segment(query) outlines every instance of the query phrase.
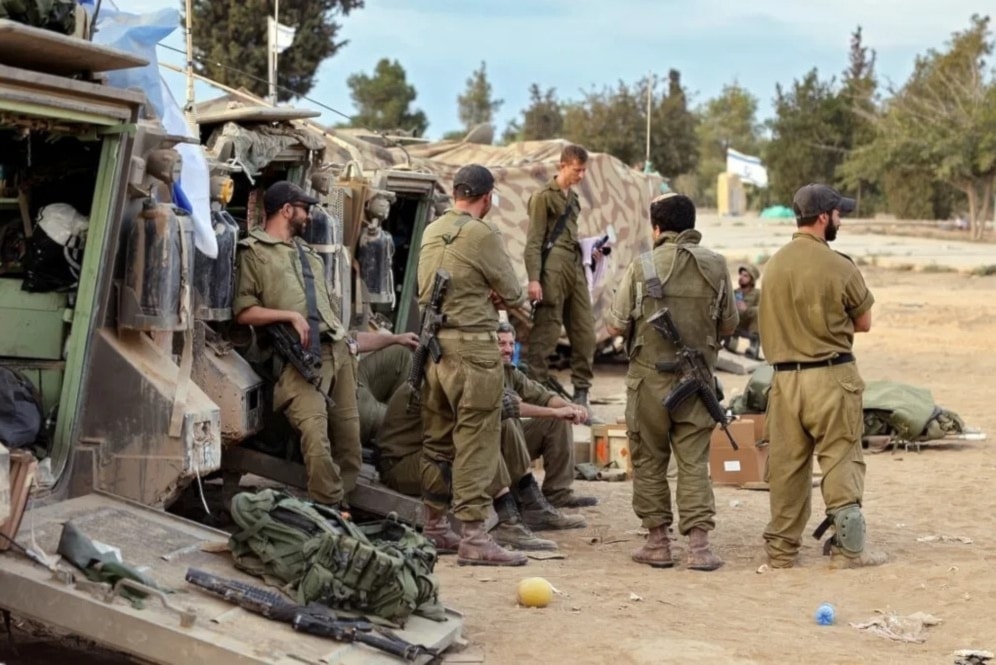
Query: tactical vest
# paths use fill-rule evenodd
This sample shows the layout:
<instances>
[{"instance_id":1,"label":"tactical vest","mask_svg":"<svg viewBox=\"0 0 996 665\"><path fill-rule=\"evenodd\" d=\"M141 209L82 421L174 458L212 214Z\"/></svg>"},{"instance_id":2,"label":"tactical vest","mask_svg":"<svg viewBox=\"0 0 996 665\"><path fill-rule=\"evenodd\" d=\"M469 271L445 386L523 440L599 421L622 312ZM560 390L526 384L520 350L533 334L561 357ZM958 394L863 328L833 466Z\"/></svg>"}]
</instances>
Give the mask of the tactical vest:
<instances>
[{"instance_id":1,"label":"tactical vest","mask_svg":"<svg viewBox=\"0 0 996 665\"><path fill-rule=\"evenodd\" d=\"M321 602L332 608L359 612L403 625L412 612L437 620L443 620L443 608L438 599L438 582L433 572L437 554L431 542L407 526L390 519L370 527L359 527L332 509L271 490L255 493L239 493L232 499L231 514L241 530L231 536L229 543L236 567L282 588L299 603Z\"/></svg>"},{"instance_id":2,"label":"tactical vest","mask_svg":"<svg viewBox=\"0 0 996 665\"><path fill-rule=\"evenodd\" d=\"M718 352L718 324L721 314L726 279L725 264L712 252L696 244L701 235L693 229L680 234L668 233L665 240L652 250L641 255L634 280L634 309L631 313L633 328L630 347L630 361L652 369L657 361L675 360L675 347L648 324L647 320L662 307L668 307L684 344L702 351L710 368L714 367Z\"/></svg>"}]
</instances>

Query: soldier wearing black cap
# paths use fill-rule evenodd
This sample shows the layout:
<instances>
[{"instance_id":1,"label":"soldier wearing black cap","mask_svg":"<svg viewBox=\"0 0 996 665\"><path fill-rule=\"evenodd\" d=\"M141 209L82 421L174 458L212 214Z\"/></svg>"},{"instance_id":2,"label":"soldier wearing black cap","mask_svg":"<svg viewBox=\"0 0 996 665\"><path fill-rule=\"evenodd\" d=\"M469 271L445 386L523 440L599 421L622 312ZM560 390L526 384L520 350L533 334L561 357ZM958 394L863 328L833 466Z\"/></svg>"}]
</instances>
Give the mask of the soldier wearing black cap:
<instances>
[{"instance_id":1,"label":"soldier wearing black cap","mask_svg":"<svg viewBox=\"0 0 996 665\"><path fill-rule=\"evenodd\" d=\"M494 179L489 170L479 165L468 165L456 172L453 184L454 206L429 225L423 234L418 269L420 303L424 308L430 298L436 270L443 267L452 277L441 308L446 320L437 336L443 353L439 363L427 363L422 399L425 436L421 468L423 500L426 507L425 532L441 550L457 548L459 564L500 565L523 565L527 560L521 553L509 552L494 542L483 526L493 500L488 490L497 469L500 451L500 419L504 380L501 357L497 344L498 307L519 306L525 299L498 227L483 219L491 209ZM451 504L455 516L464 524L460 538L450 528L445 514Z\"/></svg>"},{"instance_id":2,"label":"soldier wearing black cap","mask_svg":"<svg viewBox=\"0 0 996 665\"><path fill-rule=\"evenodd\" d=\"M798 190L793 201L798 229L789 243L774 254L765 267L765 291L760 301L759 320L763 353L775 371L768 399L766 426L770 443L768 465L771 517L763 536L770 566L781 568L794 566L811 508L812 457L815 452L823 473L821 485L827 517L814 534L818 539L828 527L835 530L824 550L831 555L831 567L855 567L884 563L885 555L864 550L865 522L861 511L865 470L861 447L863 382L852 355L853 334L870 330L873 299L857 266L847 257L829 248L828 243L836 238L841 215L853 211L856 203L824 185L810 184Z\"/></svg>"},{"instance_id":3,"label":"soldier wearing black cap","mask_svg":"<svg viewBox=\"0 0 996 665\"><path fill-rule=\"evenodd\" d=\"M336 506L355 486L362 460L356 394L355 365L343 325L336 316L323 274L323 260L299 237L308 222L310 208L319 201L293 183L281 181L270 186L264 193L263 201L266 218L263 227L251 230L248 237L239 243L238 278L233 308L238 323L262 327L279 323L292 325L305 345L322 358L320 389L331 397L335 406L330 408L320 393L290 363L280 367L274 391L274 408L283 411L291 425L299 432L301 449L307 473L309 496L313 501Z\"/></svg>"}]
</instances>

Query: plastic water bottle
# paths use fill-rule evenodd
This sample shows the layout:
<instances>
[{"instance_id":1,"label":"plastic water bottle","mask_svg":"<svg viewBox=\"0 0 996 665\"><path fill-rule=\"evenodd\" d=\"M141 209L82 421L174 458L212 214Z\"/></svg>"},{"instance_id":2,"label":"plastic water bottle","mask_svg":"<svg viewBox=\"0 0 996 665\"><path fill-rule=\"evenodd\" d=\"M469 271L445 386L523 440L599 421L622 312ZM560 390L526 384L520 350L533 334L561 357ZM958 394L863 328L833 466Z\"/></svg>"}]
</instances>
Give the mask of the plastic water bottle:
<instances>
[{"instance_id":1,"label":"plastic water bottle","mask_svg":"<svg viewBox=\"0 0 996 665\"><path fill-rule=\"evenodd\" d=\"M822 626L827 626L835 624L835 610L833 605L829 603L823 603L817 608L815 615L815 619L818 624Z\"/></svg>"}]
</instances>

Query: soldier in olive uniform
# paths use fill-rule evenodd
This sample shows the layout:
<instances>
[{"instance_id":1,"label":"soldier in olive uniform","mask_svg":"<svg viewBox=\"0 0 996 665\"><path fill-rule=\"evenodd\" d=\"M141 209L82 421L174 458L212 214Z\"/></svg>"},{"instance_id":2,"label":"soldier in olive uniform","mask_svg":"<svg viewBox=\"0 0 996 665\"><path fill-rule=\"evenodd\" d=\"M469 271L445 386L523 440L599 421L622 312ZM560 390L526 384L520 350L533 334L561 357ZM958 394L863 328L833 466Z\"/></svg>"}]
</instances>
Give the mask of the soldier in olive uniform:
<instances>
[{"instance_id":1,"label":"soldier in olive uniform","mask_svg":"<svg viewBox=\"0 0 996 665\"><path fill-rule=\"evenodd\" d=\"M447 270L452 278L441 307L445 320L437 336L442 353L439 363L428 362L422 392L423 421L425 429L422 464L423 498L427 511L425 530L435 541L450 544L457 540L446 519L446 510L452 502L454 515L464 524L458 547L458 564L503 565L522 565L527 561L521 553L510 552L495 543L483 527L492 498L488 491L498 465L503 382L501 358L496 343L497 307L518 306L525 301L498 227L483 219L491 208L494 179L490 171L478 164L462 167L454 177L454 207L430 224L423 234L418 270L420 305L427 307L438 268Z\"/></svg>"},{"instance_id":2,"label":"soldier in olive uniform","mask_svg":"<svg viewBox=\"0 0 996 665\"><path fill-rule=\"evenodd\" d=\"M375 439L384 419L388 402L392 396L408 379L412 363L412 351L418 346L418 336L413 333L393 335L370 333L358 333L357 338L359 354L363 354L358 362L357 379L358 386L357 399L360 418L361 441L366 445ZM375 345L375 348L367 348L367 343Z\"/></svg>"},{"instance_id":3,"label":"soldier in olive uniform","mask_svg":"<svg viewBox=\"0 0 996 665\"><path fill-rule=\"evenodd\" d=\"M307 382L291 364L284 363L274 388L274 408L285 413L289 423L300 435L301 452L306 467L309 497L315 502L337 506L355 485L361 465L361 449L356 394L355 358L344 327L335 315L323 273L323 259L298 237L309 220L309 209L318 202L293 183L281 181L269 186L263 197L266 219L262 228L253 229L239 244L237 285L233 308L238 323L259 328L275 324L290 324L300 337L302 345L320 355L322 380L318 388ZM320 391L331 397L335 405L330 408Z\"/></svg>"},{"instance_id":4,"label":"soldier in olive uniform","mask_svg":"<svg viewBox=\"0 0 996 665\"><path fill-rule=\"evenodd\" d=\"M760 359L760 342L758 330L757 316L761 293L756 281L760 278L760 273L756 266L748 264L743 264L738 267L738 287L734 293L737 308L740 319L737 329L733 335L724 338L723 346L732 353L737 353L738 339L742 337L749 340L749 346L744 355L749 358Z\"/></svg>"},{"instance_id":5,"label":"soldier in olive uniform","mask_svg":"<svg viewBox=\"0 0 996 665\"><path fill-rule=\"evenodd\" d=\"M765 269L765 292L760 304L759 319L764 355L775 370L768 398L766 426L770 443L768 465L771 517L763 536L771 567L784 568L794 566L811 508L812 457L815 452L823 473L821 486L827 517L814 534L818 538L832 525L835 535L827 542L833 568L883 564L885 555L865 551L865 521L861 510L865 470L861 447L863 382L852 354L853 334L870 331L873 298L858 268L848 257L830 249L828 243L836 238L841 215L853 211L856 203L824 185L810 184L796 192L793 203L798 229L791 241L772 256Z\"/></svg>"},{"instance_id":6,"label":"soldier in olive uniform","mask_svg":"<svg viewBox=\"0 0 996 665\"><path fill-rule=\"evenodd\" d=\"M526 241L524 258L528 279L528 295L534 307L533 327L530 332L526 359L530 378L545 384L550 379L546 360L554 351L564 326L571 346L571 377L574 389L573 400L590 412L589 392L593 376L593 360L596 342L591 301L579 241L578 219L581 204L573 187L583 181L589 156L583 147L568 144L562 151L557 175L540 191L532 195L528 203L530 221Z\"/></svg>"},{"instance_id":7,"label":"soldier in olive uniform","mask_svg":"<svg viewBox=\"0 0 996 665\"><path fill-rule=\"evenodd\" d=\"M629 367L626 379L627 391L626 419L634 472L633 507L649 532L646 544L632 553L633 561L661 568L674 566L667 532L673 518L667 474L671 454L676 458L678 473L676 500L679 516L679 532L689 537L687 567L698 570L715 570L724 562L710 550L708 534L714 527L714 498L707 468L713 421L701 399L693 396L669 412L660 403L677 384L679 377L673 373L657 371L655 363L675 360L675 347L648 324L648 319L663 307L667 307L685 344L702 352L710 371L715 365L721 338L735 330L738 319L724 257L700 246L701 234L695 230L695 206L687 197L671 193L655 198L650 209L655 248L631 263L614 298L608 327L613 334L629 335Z\"/></svg>"}]
</instances>

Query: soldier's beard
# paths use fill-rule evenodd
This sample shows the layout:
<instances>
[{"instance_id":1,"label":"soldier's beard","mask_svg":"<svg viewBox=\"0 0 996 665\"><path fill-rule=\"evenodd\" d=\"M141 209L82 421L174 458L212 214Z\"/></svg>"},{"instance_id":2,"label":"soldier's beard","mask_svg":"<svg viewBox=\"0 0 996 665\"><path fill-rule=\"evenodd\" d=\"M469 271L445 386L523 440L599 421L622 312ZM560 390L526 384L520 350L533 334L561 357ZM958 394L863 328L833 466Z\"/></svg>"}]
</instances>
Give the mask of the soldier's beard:
<instances>
[{"instance_id":1,"label":"soldier's beard","mask_svg":"<svg viewBox=\"0 0 996 665\"><path fill-rule=\"evenodd\" d=\"M838 227L831 221L825 229L825 241L829 243L835 240L837 236Z\"/></svg>"}]
</instances>

